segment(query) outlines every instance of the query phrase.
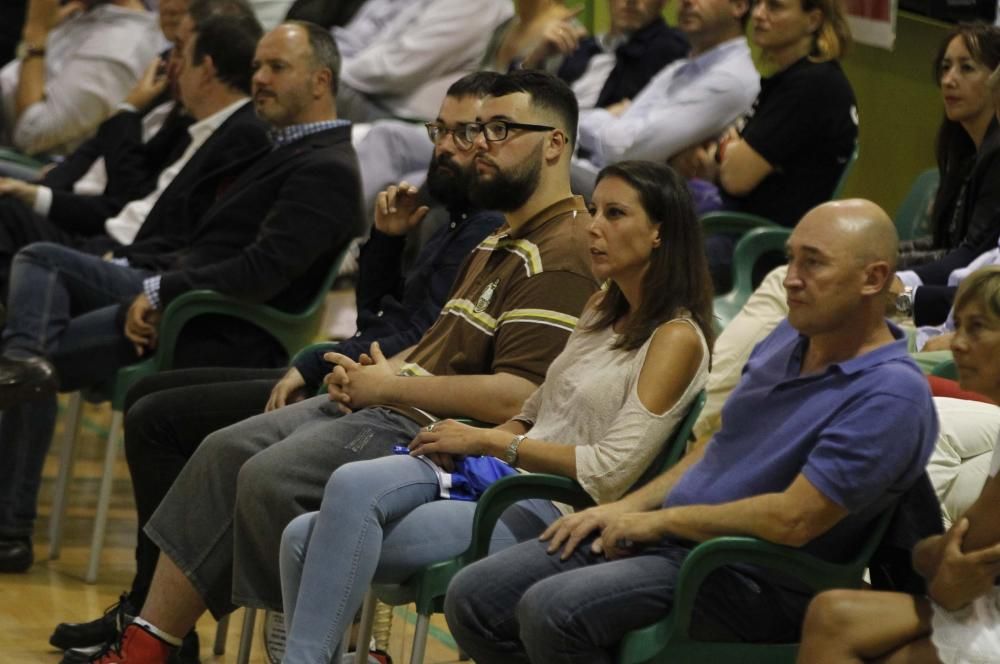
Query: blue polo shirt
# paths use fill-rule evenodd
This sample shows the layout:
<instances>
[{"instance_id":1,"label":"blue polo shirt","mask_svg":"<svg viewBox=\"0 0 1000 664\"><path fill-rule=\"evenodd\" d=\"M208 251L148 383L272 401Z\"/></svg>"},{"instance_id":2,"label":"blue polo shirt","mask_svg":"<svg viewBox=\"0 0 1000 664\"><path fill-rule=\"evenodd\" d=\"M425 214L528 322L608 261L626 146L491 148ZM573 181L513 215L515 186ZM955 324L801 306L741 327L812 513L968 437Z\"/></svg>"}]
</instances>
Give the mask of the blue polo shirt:
<instances>
[{"instance_id":1,"label":"blue polo shirt","mask_svg":"<svg viewBox=\"0 0 1000 664\"><path fill-rule=\"evenodd\" d=\"M784 491L801 472L828 499L847 509L850 515L804 548L827 560L839 560L851 552L865 526L923 474L936 440L938 423L927 381L907 352L905 335L898 327L888 324L896 341L852 359L827 366L822 372L799 376L808 341L785 320L753 350L740 382L722 409L722 428L708 444L703 458L686 472L666 500L664 505L718 504L767 493Z\"/></svg>"}]
</instances>

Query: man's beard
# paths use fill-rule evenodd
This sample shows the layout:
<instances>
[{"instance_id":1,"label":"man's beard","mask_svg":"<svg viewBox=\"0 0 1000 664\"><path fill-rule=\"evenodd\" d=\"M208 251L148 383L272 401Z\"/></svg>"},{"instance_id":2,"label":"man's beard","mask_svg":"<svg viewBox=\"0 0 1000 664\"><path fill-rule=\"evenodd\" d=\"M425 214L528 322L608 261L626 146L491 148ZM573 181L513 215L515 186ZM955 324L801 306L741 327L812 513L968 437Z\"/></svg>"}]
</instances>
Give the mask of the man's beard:
<instances>
[{"instance_id":1,"label":"man's beard","mask_svg":"<svg viewBox=\"0 0 1000 664\"><path fill-rule=\"evenodd\" d=\"M433 157L429 166L426 181L428 191L433 198L447 208L458 208L467 207L469 202L469 190L472 183L472 174L471 165L463 167L456 163L450 155L445 154Z\"/></svg>"},{"instance_id":2,"label":"man's beard","mask_svg":"<svg viewBox=\"0 0 1000 664\"><path fill-rule=\"evenodd\" d=\"M542 144L537 151L508 172L496 168L492 178L485 181L479 173L471 182L470 200L480 208L509 212L521 208L535 192L540 181Z\"/></svg>"}]
</instances>

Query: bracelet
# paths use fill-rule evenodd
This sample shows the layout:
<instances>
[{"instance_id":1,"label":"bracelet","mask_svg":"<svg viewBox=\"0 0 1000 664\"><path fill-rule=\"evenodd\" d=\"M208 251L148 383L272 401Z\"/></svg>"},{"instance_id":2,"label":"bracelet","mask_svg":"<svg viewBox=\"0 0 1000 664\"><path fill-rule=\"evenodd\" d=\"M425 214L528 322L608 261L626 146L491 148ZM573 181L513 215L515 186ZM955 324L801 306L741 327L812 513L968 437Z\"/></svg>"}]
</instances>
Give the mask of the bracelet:
<instances>
[{"instance_id":1,"label":"bracelet","mask_svg":"<svg viewBox=\"0 0 1000 664\"><path fill-rule=\"evenodd\" d=\"M28 59L36 57L44 57L46 54L46 48L44 45L40 46L36 45L30 45L30 44L25 47L24 55L22 59Z\"/></svg>"},{"instance_id":2,"label":"bracelet","mask_svg":"<svg viewBox=\"0 0 1000 664\"><path fill-rule=\"evenodd\" d=\"M514 435L505 451L503 461L508 465L512 467L516 465L518 457L518 448L521 443L526 437L525 435Z\"/></svg>"}]
</instances>

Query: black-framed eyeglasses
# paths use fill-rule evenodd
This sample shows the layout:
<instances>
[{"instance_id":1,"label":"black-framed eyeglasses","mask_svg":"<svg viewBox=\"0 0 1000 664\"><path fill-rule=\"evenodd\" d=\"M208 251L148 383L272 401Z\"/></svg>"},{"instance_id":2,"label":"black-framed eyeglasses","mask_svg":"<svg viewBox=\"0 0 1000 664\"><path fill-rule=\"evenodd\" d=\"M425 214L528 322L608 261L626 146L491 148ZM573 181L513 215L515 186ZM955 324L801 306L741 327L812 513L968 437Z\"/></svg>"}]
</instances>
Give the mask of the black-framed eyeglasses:
<instances>
[{"instance_id":1,"label":"black-framed eyeglasses","mask_svg":"<svg viewBox=\"0 0 1000 664\"><path fill-rule=\"evenodd\" d=\"M436 145L448 134L451 134L456 145L460 149L467 150L472 147L473 140L468 140L468 123L464 123L459 125L454 128L449 128L441 124L428 121L425 125L429 137L432 143Z\"/></svg>"},{"instance_id":2,"label":"black-framed eyeglasses","mask_svg":"<svg viewBox=\"0 0 1000 664\"><path fill-rule=\"evenodd\" d=\"M488 142L497 142L505 140L508 136L510 129L515 129L534 132L551 131L557 129L552 126L520 123L503 120L495 120L482 123L470 123L465 125L466 139L470 144L474 142L477 136L482 133Z\"/></svg>"}]
</instances>

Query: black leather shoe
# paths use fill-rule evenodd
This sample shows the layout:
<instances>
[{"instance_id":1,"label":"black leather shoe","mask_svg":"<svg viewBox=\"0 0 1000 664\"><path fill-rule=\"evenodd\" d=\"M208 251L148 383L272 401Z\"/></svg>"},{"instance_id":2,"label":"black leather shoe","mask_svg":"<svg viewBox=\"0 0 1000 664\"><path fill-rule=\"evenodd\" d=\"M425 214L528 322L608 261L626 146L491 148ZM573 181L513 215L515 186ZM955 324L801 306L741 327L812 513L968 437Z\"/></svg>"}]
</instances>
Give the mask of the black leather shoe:
<instances>
[{"instance_id":1,"label":"black leather shoe","mask_svg":"<svg viewBox=\"0 0 1000 664\"><path fill-rule=\"evenodd\" d=\"M50 644L60 650L68 650L74 648L84 648L98 646L117 640L125 625L129 624L138 612L129 600L127 593L122 593L117 603L107 608L103 616L92 621L81 623L60 623L55 629L49 640Z\"/></svg>"},{"instance_id":2,"label":"black leather shoe","mask_svg":"<svg viewBox=\"0 0 1000 664\"><path fill-rule=\"evenodd\" d=\"M13 359L0 356L0 411L21 402L46 395L55 394L58 385L55 370L51 363L40 357L34 357L26 359Z\"/></svg>"},{"instance_id":3,"label":"black leather shoe","mask_svg":"<svg viewBox=\"0 0 1000 664\"><path fill-rule=\"evenodd\" d=\"M17 539L0 539L0 573L22 573L30 569L34 561L32 544L30 538L21 538Z\"/></svg>"}]
</instances>

